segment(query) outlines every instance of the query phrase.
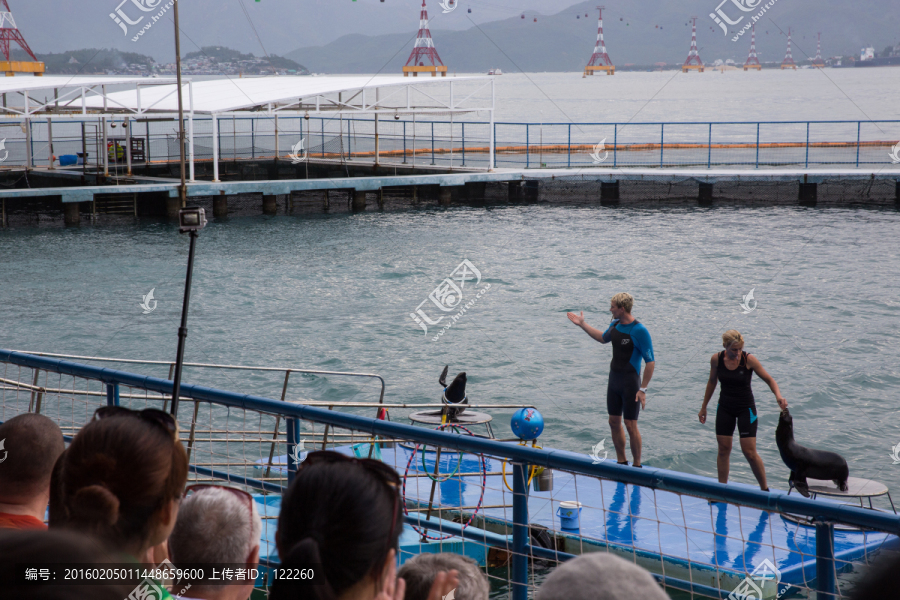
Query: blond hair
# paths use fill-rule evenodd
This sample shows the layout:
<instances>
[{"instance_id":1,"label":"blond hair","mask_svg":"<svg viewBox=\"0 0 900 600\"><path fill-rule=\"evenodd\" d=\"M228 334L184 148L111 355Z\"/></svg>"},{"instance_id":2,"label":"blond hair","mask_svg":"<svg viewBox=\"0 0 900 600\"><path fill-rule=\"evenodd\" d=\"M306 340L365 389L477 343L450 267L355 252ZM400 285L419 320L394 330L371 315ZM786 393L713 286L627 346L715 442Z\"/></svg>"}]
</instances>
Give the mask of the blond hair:
<instances>
[{"instance_id":1,"label":"blond hair","mask_svg":"<svg viewBox=\"0 0 900 600\"><path fill-rule=\"evenodd\" d=\"M617 294L612 297L611 302L619 308L622 308L626 310L626 312L630 314L633 307L634 302L634 298L630 294L622 292Z\"/></svg>"},{"instance_id":2,"label":"blond hair","mask_svg":"<svg viewBox=\"0 0 900 600\"><path fill-rule=\"evenodd\" d=\"M728 348L737 343L742 349L744 345L744 339L741 334L741 333L736 330L729 330L724 333L722 337L723 341L723 347Z\"/></svg>"}]
</instances>

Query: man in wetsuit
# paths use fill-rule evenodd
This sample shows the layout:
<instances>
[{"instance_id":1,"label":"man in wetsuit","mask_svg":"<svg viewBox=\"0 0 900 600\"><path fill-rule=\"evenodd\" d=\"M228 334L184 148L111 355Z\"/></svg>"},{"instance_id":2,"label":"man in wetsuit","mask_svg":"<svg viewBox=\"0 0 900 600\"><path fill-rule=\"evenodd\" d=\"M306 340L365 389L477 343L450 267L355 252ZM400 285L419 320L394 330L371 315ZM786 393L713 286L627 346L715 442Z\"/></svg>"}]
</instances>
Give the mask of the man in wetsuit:
<instances>
[{"instance_id":1,"label":"man in wetsuit","mask_svg":"<svg viewBox=\"0 0 900 600\"><path fill-rule=\"evenodd\" d=\"M640 468L642 442L637 423L639 412L646 404L646 392L654 371L655 361L650 335L647 329L631 315L634 299L629 293L618 293L611 300L610 311L614 319L605 333L587 324L582 314L567 313L568 318L587 333L592 338L603 344L613 343L613 357L610 368L607 396L607 406L612 437L619 464L628 464L625 452L625 433L622 428L622 419L628 433L633 460L632 465ZM642 380L640 376L642 359L646 364Z\"/></svg>"}]
</instances>

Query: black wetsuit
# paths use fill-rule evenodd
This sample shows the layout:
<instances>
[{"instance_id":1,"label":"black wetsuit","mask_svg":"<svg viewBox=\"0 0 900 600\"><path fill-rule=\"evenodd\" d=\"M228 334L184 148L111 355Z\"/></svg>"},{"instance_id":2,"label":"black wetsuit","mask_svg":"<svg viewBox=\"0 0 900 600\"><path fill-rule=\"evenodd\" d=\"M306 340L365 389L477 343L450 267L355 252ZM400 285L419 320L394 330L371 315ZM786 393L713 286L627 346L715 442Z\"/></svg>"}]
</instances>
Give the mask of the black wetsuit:
<instances>
[{"instance_id":1,"label":"black wetsuit","mask_svg":"<svg viewBox=\"0 0 900 600\"><path fill-rule=\"evenodd\" d=\"M655 360L650 335L645 326L636 320L626 325L621 324L618 320L614 320L603 336L604 340L612 343L613 355L610 367L607 395L607 404L608 414L614 416L622 415L625 420L638 420L640 403L635 400L640 387L640 374L642 362L651 362Z\"/></svg>"},{"instance_id":2,"label":"black wetsuit","mask_svg":"<svg viewBox=\"0 0 900 600\"><path fill-rule=\"evenodd\" d=\"M738 366L733 370L728 369L724 362L724 350L718 354L717 376L721 386L715 425L716 435L732 437L736 424L741 438L757 437L758 415L751 387L751 380L753 373L747 363L748 354L742 351Z\"/></svg>"}]
</instances>

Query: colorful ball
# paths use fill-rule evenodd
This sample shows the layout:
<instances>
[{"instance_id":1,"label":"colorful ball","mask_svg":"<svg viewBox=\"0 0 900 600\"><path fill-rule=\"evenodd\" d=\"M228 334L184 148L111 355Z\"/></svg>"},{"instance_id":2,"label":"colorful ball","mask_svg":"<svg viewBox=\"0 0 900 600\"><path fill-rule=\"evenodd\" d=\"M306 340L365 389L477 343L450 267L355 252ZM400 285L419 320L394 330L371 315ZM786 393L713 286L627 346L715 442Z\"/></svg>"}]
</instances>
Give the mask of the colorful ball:
<instances>
[{"instance_id":1,"label":"colorful ball","mask_svg":"<svg viewBox=\"0 0 900 600\"><path fill-rule=\"evenodd\" d=\"M542 433L544 426L544 421L540 412L533 408L521 408L515 412L511 420L511 428L515 436L523 440L530 441L537 439Z\"/></svg>"}]
</instances>

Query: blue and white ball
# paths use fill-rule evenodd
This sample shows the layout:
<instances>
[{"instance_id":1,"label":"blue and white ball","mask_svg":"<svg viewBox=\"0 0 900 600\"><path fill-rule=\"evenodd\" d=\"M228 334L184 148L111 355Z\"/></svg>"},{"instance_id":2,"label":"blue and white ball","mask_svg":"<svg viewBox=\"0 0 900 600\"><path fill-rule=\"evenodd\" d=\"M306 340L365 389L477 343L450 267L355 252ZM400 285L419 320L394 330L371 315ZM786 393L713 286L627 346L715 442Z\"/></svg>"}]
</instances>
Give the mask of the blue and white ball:
<instances>
[{"instance_id":1,"label":"blue and white ball","mask_svg":"<svg viewBox=\"0 0 900 600\"><path fill-rule=\"evenodd\" d=\"M521 408L514 413L511 420L511 428L515 436L523 440L530 441L537 439L542 433L544 426L544 421L540 412L533 408Z\"/></svg>"}]
</instances>

